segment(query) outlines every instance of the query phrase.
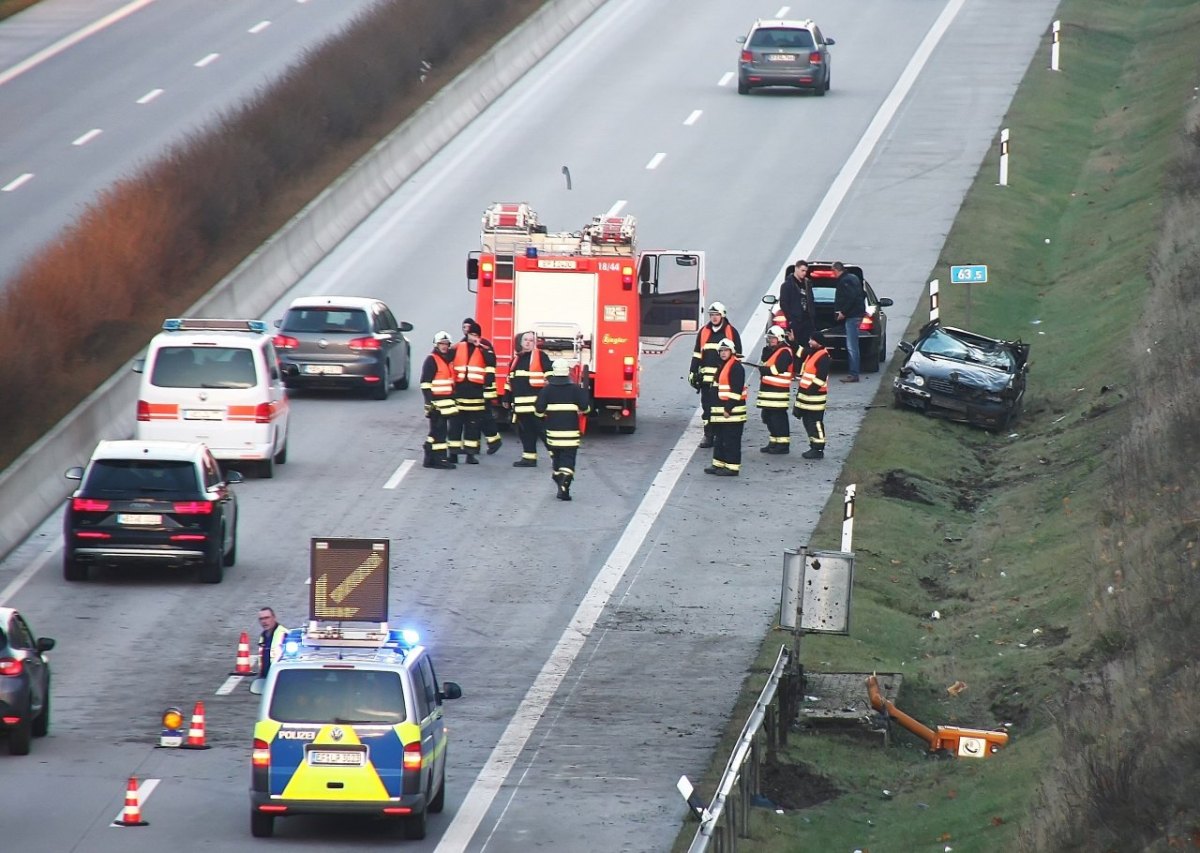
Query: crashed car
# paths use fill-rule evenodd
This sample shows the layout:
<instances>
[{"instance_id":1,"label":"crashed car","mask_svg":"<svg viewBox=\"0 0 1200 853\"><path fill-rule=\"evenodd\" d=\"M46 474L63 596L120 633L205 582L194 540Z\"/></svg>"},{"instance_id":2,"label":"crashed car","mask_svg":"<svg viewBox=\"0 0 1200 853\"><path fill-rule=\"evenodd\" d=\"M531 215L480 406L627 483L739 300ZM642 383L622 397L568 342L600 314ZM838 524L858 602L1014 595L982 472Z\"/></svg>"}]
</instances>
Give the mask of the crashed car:
<instances>
[{"instance_id":1,"label":"crashed car","mask_svg":"<svg viewBox=\"0 0 1200 853\"><path fill-rule=\"evenodd\" d=\"M1018 341L999 340L964 330L943 326L935 320L923 326L915 342L902 342L898 347L906 356L893 383L894 404L898 407L911 407L932 415L993 430L1008 429L1019 415L1025 392L1028 367L1029 345Z\"/></svg>"}]
</instances>

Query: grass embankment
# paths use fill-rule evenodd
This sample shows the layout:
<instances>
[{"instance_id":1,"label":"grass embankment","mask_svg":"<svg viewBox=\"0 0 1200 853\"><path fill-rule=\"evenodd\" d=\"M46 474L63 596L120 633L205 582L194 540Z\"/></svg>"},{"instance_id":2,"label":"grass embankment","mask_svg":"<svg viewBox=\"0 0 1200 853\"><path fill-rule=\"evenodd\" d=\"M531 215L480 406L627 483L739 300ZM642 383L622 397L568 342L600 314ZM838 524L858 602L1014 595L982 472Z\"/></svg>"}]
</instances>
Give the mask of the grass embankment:
<instances>
[{"instance_id":1,"label":"grass embankment","mask_svg":"<svg viewBox=\"0 0 1200 853\"><path fill-rule=\"evenodd\" d=\"M39 0L0 0L0 21L13 15L41 1Z\"/></svg>"},{"instance_id":2,"label":"grass embankment","mask_svg":"<svg viewBox=\"0 0 1200 853\"><path fill-rule=\"evenodd\" d=\"M855 535L857 566L851 637L805 637L800 655L809 671L896 671L906 677L898 705L925 723L985 728L1011 724L1011 745L989 761L929 757L923 741L895 726L890 750L871 740L805 731L789 741L782 778L804 771L825 777L843 793L817 806L752 813L752 840L738 841L742 851L1046 851L1124 851L1200 845L1200 708L1196 706L1200 611L1195 542L1200 516L1200 410L1196 398L1200 347L1193 329L1200 260L1200 129L1180 134L1197 85L1200 6L1180 0L1067 0L1061 8L1066 58L1062 73L1045 71L1045 53L1036 56L1005 121L1015 142L1010 187L997 188L994 154L985 161L931 277L946 281L948 264L975 258L989 263L991 282L972 294L972 327L984 333L1033 343L1027 409L1011 434L994 435L883 407L870 411L811 547L837 547L843 486L858 483ZM785 636L769 635L703 790L708 795ZM943 285L940 314L949 325L965 325L965 293ZM798 787L768 787L767 795L784 806ZM891 382L884 382L875 404L887 404ZM968 687L954 696L946 688L960 680Z\"/></svg>"},{"instance_id":3,"label":"grass embankment","mask_svg":"<svg viewBox=\"0 0 1200 853\"><path fill-rule=\"evenodd\" d=\"M437 91L547 0L381 0L343 33L308 52L304 60L239 109L232 110L176 146L137 175L107 188L54 242L42 248L0 291L0 411L7 414L0 435L0 471L140 350L167 317L179 315Z\"/></svg>"}]
</instances>

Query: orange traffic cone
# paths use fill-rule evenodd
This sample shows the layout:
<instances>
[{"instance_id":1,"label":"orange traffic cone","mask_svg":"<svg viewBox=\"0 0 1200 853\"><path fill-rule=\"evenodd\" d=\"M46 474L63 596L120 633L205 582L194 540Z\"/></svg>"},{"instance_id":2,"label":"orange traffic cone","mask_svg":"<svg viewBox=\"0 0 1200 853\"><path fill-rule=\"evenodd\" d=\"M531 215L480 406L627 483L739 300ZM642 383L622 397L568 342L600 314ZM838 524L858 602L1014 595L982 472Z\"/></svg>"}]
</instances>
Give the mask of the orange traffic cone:
<instances>
[{"instance_id":1,"label":"orange traffic cone","mask_svg":"<svg viewBox=\"0 0 1200 853\"><path fill-rule=\"evenodd\" d=\"M206 749L210 748L205 742L204 706L202 701L196 701L186 741L180 748L185 749Z\"/></svg>"},{"instance_id":2,"label":"orange traffic cone","mask_svg":"<svg viewBox=\"0 0 1200 853\"><path fill-rule=\"evenodd\" d=\"M125 802L121 818L113 822L114 825L126 827L137 826L145 826L149 823L142 820L140 811L139 788L136 777L131 776L128 781L125 798Z\"/></svg>"},{"instance_id":3,"label":"orange traffic cone","mask_svg":"<svg viewBox=\"0 0 1200 853\"><path fill-rule=\"evenodd\" d=\"M249 637L247 632L243 631L240 636L237 650L235 670L230 674L235 675L248 675L252 674L252 662L250 654L250 650Z\"/></svg>"}]
</instances>

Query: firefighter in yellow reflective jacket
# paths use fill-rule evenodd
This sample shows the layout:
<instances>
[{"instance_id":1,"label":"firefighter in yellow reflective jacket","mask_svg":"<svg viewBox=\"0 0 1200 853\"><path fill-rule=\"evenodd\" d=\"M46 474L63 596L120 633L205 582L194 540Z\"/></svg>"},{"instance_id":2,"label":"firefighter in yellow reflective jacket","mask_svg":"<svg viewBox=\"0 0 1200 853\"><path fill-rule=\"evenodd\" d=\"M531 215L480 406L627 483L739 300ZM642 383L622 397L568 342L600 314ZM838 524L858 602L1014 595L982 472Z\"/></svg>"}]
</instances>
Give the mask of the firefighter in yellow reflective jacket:
<instances>
[{"instance_id":1,"label":"firefighter in yellow reflective jacket","mask_svg":"<svg viewBox=\"0 0 1200 853\"><path fill-rule=\"evenodd\" d=\"M452 427L449 437L449 460L456 463L459 451L465 452L467 464L478 464L477 456L480 449L481 426L485 411L487 386L495 378L495 361L492 355L489 370L488 351L480 342L481 328L476 322L468 328L466 339L456 344L453 350L453 363L455 375L455 402L459 415Z\"/></svg>"},{"instance_id":2,"label":"firefighter in yellow reflective jacket","mask_svg":"<svg viewBox=\"0 0 1200 853\"><path fill-rule=\"evenodd\" d=\"M583 417L588 413L590 406L587 394L580 386L572 382L570 375L570 363L564 359L557 359L553 362L552 373L545 386L538 395L534 411L544 419L546 441L550 452L553 470L552 478L557 486L557 499L565 501L571 501L570 487L575 475L576 455L581 442Z\"/></svg>"},{"instance_id":3,"label":"firefighter in yellow reflective jacket","mask_svg":"<svg viewBox=\"0 0 1200 853\"><path fill-rule=\"evenodd\" d=\"M809 439L810 449L801 454L804 459L823 460L826 438L823 420L826 407L828 381L831 357L821 338L815 334L807 346L801 350L801 364L793 414L802 421Z\"/></svg>"},{"instance_id":4,"label":"firefighter in yellow reflective jacket","mask_svg":"<svg viewBox=\"0 0 1200 853\"><path fill-rule=\"evenodd\" d=\"M420 386L425 402L425 414L429 421L429 430L424 447L424 468L451 469L457 466L448 459L448 438L450 426L458 416L458 411L454 398L455 382L450 334L445 331L440 331L434 335L434 350L426 357L422 370Z\"/></svg>"},{"instance_id":5,"label":"firefighter in yellow reflective jacket","mask_svg":"<svg viewBox=\"0 0 1200 853\"><path fill-rule=\"evenodd\" d=\"M717 351L721 364L716 374L714 389L715 397L710 415L710 423L713 435L713 464L703 470L707 473L719 476L738 476L741 465L741 443L744 426L747 419L745 369L736 356L736 344L727 338L720 341Z\"/></svg>"},{"instance_id":6,"label":"firefighter in yellow reflective jacket","mask_svg":"<svg viewBox=\"0 0 1200 853\"><path fill-rule=\"evenodd\" d=\"M759 368L761 376L756 405L761 409L762 419L769 432L769 443L759 450L764 453L781 455L790 453L790 433L788 412L791 402L791 385L793 374L793 354L791 348L785 344L785 332L779 326L771 326L767 331Z\"/></svg>"},{"instance_id":7,"label":"firefighter in yellow reflective jacket","mask_svg":"<svg viewBox=\"0 0 1200 853\"><path fill-rule=\"evenodd\" d=\"M542 424L535 411L537 399L552 369L552 361L549 355L537 347L537 334L528 330L520 335L518 341L518 354L509 373L507 394L510 398L515 423L522 445L522 457L513 463L513 467L537 467L537 444L542 435Z\"/></svg>"},{"instance_id":8,"label":"firefighter in yellow reflective jacket","mask_svg":"<svg viewBox=\"0 0 1200 853\"><path fill-rule=\"evenodd\" d=\"M698 332L689 371L689 383L701 394L702 421L704 425L704 436L699 446L706 449L713 446L713 430L710 415L716 404L716 375L721 365L717 351L720 341L727 338L734 343L736 355L740 356L742 343L739 333L727 319L727 309L722 302L713 302L709 309L709 322Z\"/></svg>"}]
</instances>

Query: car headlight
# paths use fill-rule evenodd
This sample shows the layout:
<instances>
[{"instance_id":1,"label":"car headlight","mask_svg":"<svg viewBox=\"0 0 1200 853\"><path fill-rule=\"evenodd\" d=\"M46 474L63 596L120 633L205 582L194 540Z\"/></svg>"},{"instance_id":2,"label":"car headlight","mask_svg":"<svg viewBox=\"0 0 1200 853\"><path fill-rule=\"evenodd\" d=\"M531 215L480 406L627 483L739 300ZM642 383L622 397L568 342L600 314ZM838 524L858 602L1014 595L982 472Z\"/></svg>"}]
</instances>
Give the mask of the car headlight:
<instances>
[{"instance_id":1,"label":"car headlight","mask_svg":"<svg viewBox=\"0 0 1200 853\"><path fill-rule=\"evenodd\" d=\"M906 375L902 375L901 379L903 383L919 388L923 388L926 384L923 376L915 373L911 373Z\"/></svg>"}]
</instances>

